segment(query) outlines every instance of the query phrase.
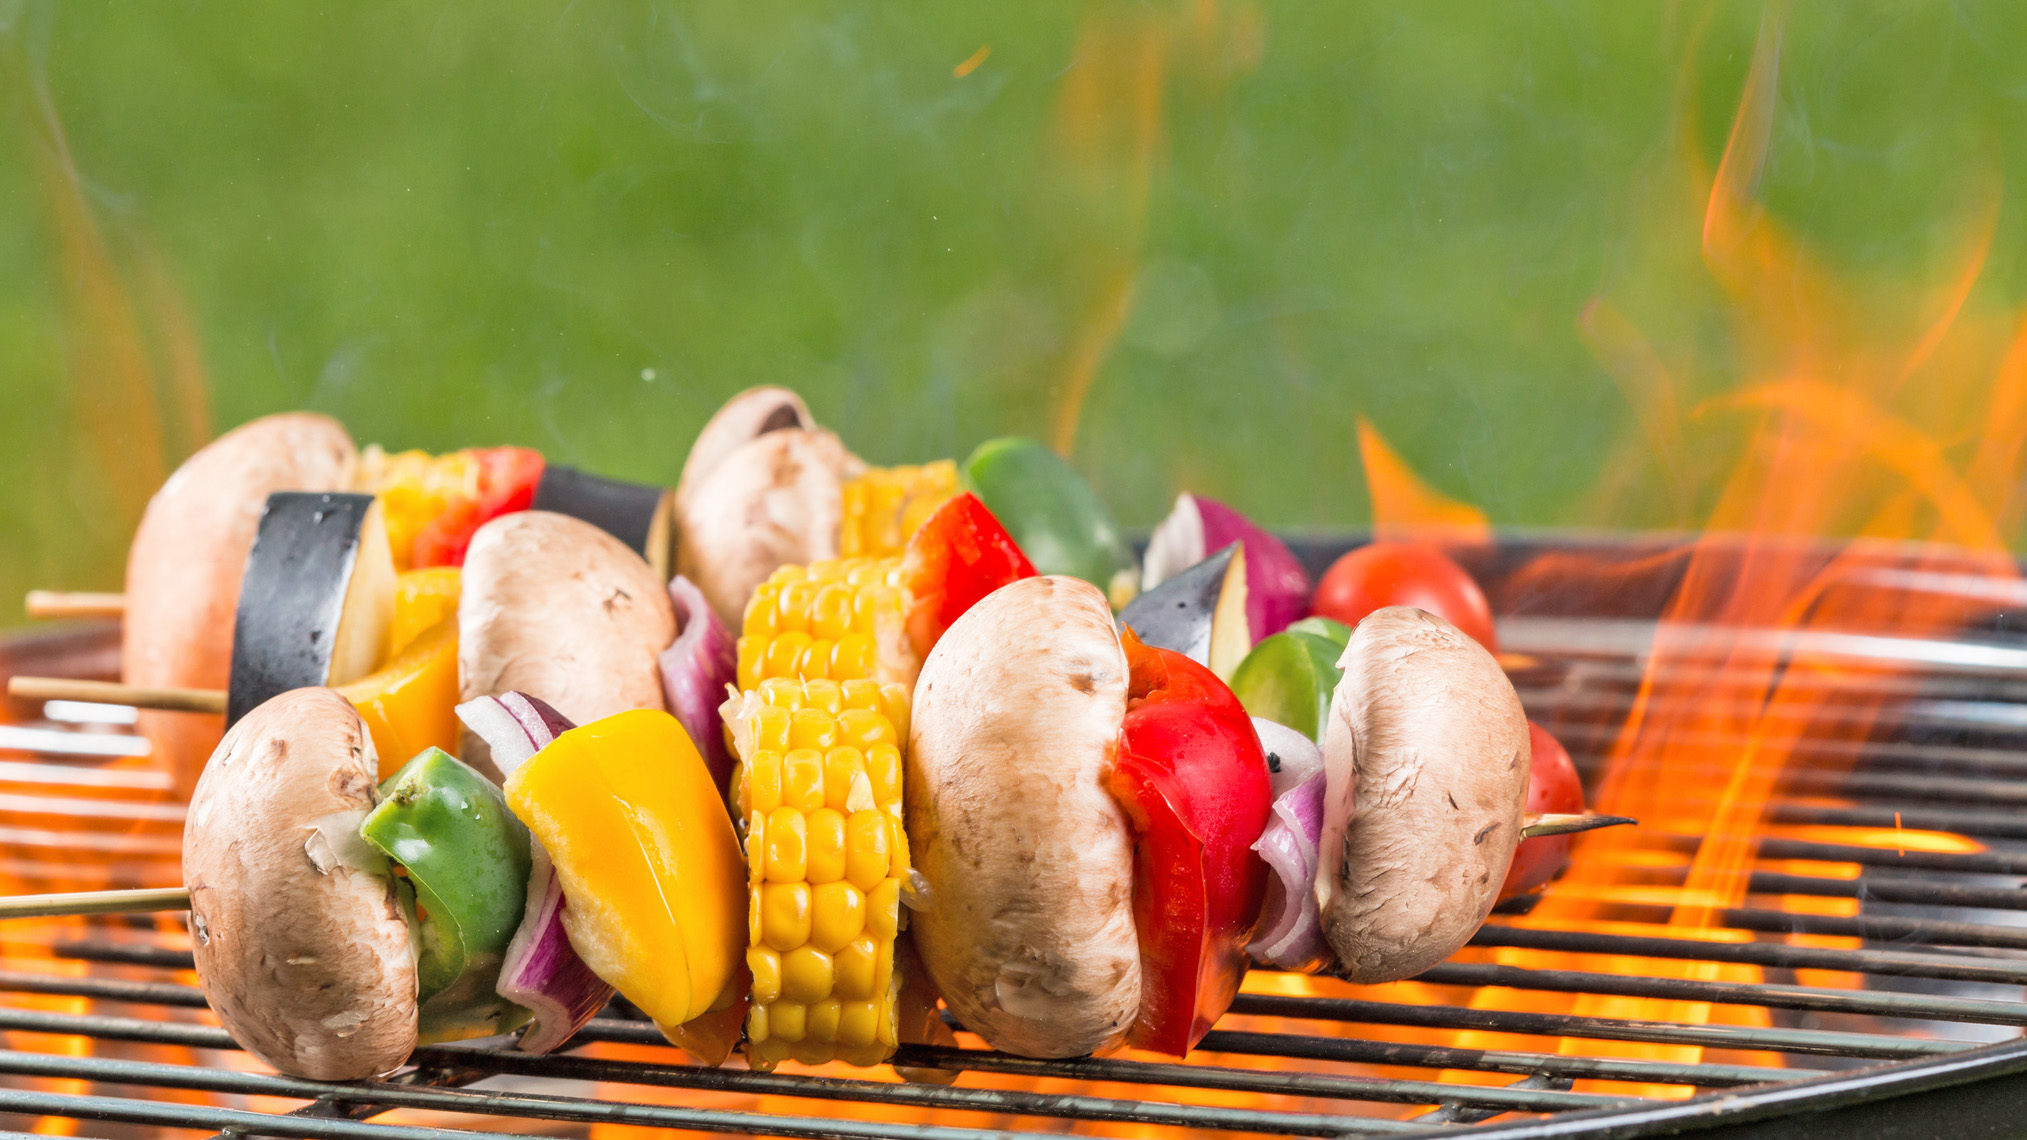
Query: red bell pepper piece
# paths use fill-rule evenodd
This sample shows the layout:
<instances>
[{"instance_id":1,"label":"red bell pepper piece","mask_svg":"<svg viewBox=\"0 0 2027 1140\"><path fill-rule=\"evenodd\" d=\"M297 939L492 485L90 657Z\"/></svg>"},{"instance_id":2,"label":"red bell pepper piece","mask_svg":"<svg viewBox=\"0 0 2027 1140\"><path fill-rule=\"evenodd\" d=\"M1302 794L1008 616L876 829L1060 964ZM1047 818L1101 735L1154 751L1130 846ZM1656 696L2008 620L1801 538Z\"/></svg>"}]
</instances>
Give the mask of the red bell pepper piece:
<instances>
[{"instance_id":1,"label":"red bell pepper piece","mask_svg":"<svg viewBox=\"0 0 2027 1140\"><path fill-rule=\"evenodd\" d=\"M1186 1054L1231 1004L1247 966L1245 949L1262 906L1268 870L1252 847L1267 823L1272 798L1264 752L1242 704L1209 669L1176 652L1144 646L1129 628L1122 636L1130 672L1128 708L1121 729L1119 756L1107 780L1135 832L1134 910L1143 970L1141 1008L1128 1044L1179 1056Z\"/></svg>"},{"instance_id":2,"label":"red bell pepper piece","mask_svg":"<svg viewBox=\"0 0 2027 1140\"><path fill-rule=\"evenodd\" d=\"M903 579L914 600L907 618L908 632L919 655L926 656L943 632L977 602L1000 587L1036 574L1035 568L1003 526L976 496L964 491L946 502L911 537L903 558Z\"/></svg>"},{"instance_id":3,"label":"red bell pepper piece","mask_svg":"<svg viewBox=\"0 0 2027 1140\"><path fill-rule=\"evenodd\" d=\"M504 447L473 449L470 456L478 468L477 498L455 500L416 534L411 553L411 564L417 568L436 566L461 566L469 545L477 529L498 516L529 508L546 463L542 454L530 448Z\"/></svg>"}]
</instances>

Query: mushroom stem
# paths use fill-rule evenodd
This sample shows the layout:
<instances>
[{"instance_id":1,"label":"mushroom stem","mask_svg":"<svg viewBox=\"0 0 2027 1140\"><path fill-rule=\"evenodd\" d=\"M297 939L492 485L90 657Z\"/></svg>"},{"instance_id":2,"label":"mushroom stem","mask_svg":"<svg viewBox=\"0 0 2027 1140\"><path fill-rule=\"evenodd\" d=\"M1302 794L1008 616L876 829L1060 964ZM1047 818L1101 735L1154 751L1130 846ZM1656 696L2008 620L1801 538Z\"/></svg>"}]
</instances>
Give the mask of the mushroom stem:
<instances>
[{"instance_id":1,"label":"mushroom stem","mask_svg":"<svg viewBox=\"0 0 2027 1140\"><path fill-rule=\"evenodd\" d=\"M1555 813L1530 813L1523 818L1522 836L1529 838L1568 834L1615 826L1637 825L1638 820L1630 817L1602 815L1590 813L1567 814Z\"/></svg>"},{"instance_id":2,"label":"mushroom stem","mask_svg":"<svg viewBox=\"0 0 2027 1140\"><path fill-rule=\"evenodd\" d=\"M185 887L171 888L111 890L22 895L0 897L0 919L121 913L137 913L188 910L191 896Z\"/></svg>"},{"instance_id":3,"label":"mushroom stem","mask_svg":"<svg viewBox=\"0 0 2027 1140\"><path fill-rule=\"evenodd\" d=\"M34 619L86 618L124 617L126 605L125 595L121 593L103 593L60 591L37 589L28 591L25 597L24 608L27 616Z\"/></svg>"},{"instance_id":4,"label":"mushroom stem","mask_svg":"<svg viewBox=\"0 0 2027 1140\"><path fill-rule=\"evenodd\" d=\"M29 700L67 700L127 705L138 708L199 713L220 714L226 710L226 691L211 689L132 686L111 682L28 676L15 676L8 679L7 692L9 696Z\"/></svg>"}]
</instances>

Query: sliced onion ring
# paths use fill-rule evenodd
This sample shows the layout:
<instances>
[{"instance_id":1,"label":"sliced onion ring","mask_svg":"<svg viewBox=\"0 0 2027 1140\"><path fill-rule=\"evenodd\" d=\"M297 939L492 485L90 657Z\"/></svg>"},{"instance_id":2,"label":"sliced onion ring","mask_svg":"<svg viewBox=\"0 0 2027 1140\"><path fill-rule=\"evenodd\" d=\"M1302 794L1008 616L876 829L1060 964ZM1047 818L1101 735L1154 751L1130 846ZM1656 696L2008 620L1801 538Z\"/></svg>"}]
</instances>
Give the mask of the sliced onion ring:
<instances>
[{"instance_id":1,"label":"sliced onion ring","mask_svg":"<svg viewBox=\"0 0 2027 1140\"><path fill-rule=\"evenodd\" d=\"M664 693L668 710L675 715L699 751L719 790L724 791L734 766L727 746L718 710L727 686L737 678L736 640L710 606L699 588L680 574L669 582L668 590L682 632L659 657Z\"/></svg>"},{"instance_id":2,"label":"sliced onion ring","mask_svg":"<svg viewBox=\"0 0 2027 1140\"><path fill-rule=\"evenodd\" d=\"M1267 825L1253 847L1272 870L1260 922L1247 952L1259 964L1303 972L1314 972L1328 964L1331 956L1321 931L1320 913L1313 885L1320 862L1319 848L1324 819L1323 800L1326 783L1321 754L1314 742L1285 726L1255 718L1254 723L1275 770L1269 773L1275 795Z\"/></svg>"}]
</instances>

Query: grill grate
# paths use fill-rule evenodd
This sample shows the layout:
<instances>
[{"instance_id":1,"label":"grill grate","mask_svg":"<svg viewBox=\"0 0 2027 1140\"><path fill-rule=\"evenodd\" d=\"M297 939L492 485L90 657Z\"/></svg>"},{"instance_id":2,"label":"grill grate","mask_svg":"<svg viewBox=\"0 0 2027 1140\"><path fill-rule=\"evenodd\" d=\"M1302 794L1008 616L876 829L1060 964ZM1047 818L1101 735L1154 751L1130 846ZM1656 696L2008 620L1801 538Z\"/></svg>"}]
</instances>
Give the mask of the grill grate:
<instances>
[{"instance_id":1,"label":"grill grate","mask_svg":"<svg viewBox=\"0 0 2027 1140\"><path fill-rule=\"evenodd\" d=\"M1856 676L1847 693L1855 711L1886 693L1893 716L1863 739L1808 738L1797 752L1807 764L1779 790L1768 817L1785 825L1927 828L1976 839L1982 851L1897 850L1786 834L1760 841L1747 904L1716 912L1736 941L1669 936L1665 893L1683 884L1679 858L1641 870L1657 901L1623 900L1624 933L1489 923L1467 951L1406 986L1370 990L1261 974L1188 1063L1116 1057L1042 1062L994 1053L962 1033L959 1049L904 1047L898 1064L966 1072L961 1085L912 1084L845 1071L761 1073L687 1065L650 1024L613 1016L594 1021L566 1052L541 1058L478 1044L427 1047L394 1080L337 1086L260 1072L209 1019L173 925L106 919L0 929L0 1112L18 1125L81 1120L84 1132L123 1137L159 1130L412 1140L533 1131L582 1136L616 1124L772 1136L897 1136L958 1140L1031 1132L1526 1136L1639 1135L1780 1119L1782 1135L1851 1133L1850 1112L1865 1111L1864 1135L1892 1135L1895 1118L1920 1131L1944 1103L1967 1134L1982 1120L2012 1126L2026 1085L2027 823L2027 667L2017 644L1922 642L1920 672ZM0 881L22 891L172 883L181 815L119 708L17 706L0 732ZM1524 701L1594 774L1642 679L1644 642L1633 618L1547 614L1503 625ZM1480 988L1759 1007L1767 1024L1690 1023L1470 1006ZM13 640L0 648L0 670L91 675L109 671L111 638L102 630ZM1586 969L1498 963L1502 949L1585 957ZM1680 857L1705 837L1652 832L1641 851ZM1654 1086L1693 1086L1696 1100L1653 1100ZM1851 651L1876 656L1894 649L1868 634ZM1764 982L1727 981L1742 967L1759 970ZM1659 962L1696 967L1656 976Z\"/></svg>"}]
</instances>

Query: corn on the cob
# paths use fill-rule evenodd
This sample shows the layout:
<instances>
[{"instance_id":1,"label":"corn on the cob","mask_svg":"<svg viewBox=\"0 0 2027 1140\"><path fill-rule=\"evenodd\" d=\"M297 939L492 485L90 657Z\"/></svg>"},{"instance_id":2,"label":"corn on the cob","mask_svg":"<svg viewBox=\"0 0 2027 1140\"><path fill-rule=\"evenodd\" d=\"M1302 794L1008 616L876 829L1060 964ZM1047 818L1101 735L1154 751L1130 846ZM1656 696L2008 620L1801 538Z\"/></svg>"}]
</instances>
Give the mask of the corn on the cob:
<instances>
[{"instance_id":1,"label":"corn on the cob","mask_svg":"<svg viewBox=\"0 0 2027 1140\"><path fill-rule=\"evenodd\" d=\"M737 687L752 690L765 678L853 680L912 683L920 663L905 630L905 596L900 584L900 558L849 558L781 568L757 588L747 607L738 644Z\"/></svg>"},{"instance_id":2,"label":"corn on the cob","mask_svg":"<svg viewBox=\"0 0 2027 1140\"><path fill-rule=\"evenodd\" d=\"M955 462L948 459L923 465L872 469L843 486L839 551L844 556L888 557L902 554L910 537L930 516L959 490Z\"/></svg>"},{"instance_id":3,"label":"corn on the cob","mask_svg":"<svg viewBox=\"0 0 2027 1140\"><path fill-rule=\"evenodd\" d=\"M765 1072L788 1057L809 1065L841 1060L864 1067L885 1061L898 1043L896 1000L901 984L894 963L903 884L910 870L902 822L902 751L907 733L908 694L904 685L861 680L768 678L724 707L740 760L733 783L736 814L744 821L750 892L748 965L753 977L747 1024L750 1065Z\"/></svg>"}]
</instances>

